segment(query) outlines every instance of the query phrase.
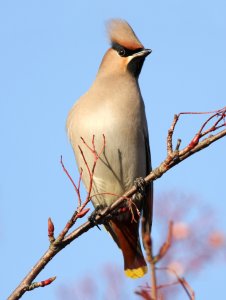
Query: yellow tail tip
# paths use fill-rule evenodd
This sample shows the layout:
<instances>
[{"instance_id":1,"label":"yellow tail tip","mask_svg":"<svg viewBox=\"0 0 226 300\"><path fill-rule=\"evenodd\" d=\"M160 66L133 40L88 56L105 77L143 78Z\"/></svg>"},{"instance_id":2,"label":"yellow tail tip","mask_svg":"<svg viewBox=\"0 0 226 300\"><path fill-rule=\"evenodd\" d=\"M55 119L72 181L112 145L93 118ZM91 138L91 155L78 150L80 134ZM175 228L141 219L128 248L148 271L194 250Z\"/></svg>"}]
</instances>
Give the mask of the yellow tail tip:
<instances>
[{"instance_id":1,"label":"yellow tail tip","mask_svg":"<svg viewBox=\"0 0 226 300\"><path fill-rule=\"evenodd\" d=\"M148 271L147 266L143 266L135 269L127 269L124 271L126 276L132 278L132 279L136 279L144 276L147 272Z\"/></svg>"}]
</instances>

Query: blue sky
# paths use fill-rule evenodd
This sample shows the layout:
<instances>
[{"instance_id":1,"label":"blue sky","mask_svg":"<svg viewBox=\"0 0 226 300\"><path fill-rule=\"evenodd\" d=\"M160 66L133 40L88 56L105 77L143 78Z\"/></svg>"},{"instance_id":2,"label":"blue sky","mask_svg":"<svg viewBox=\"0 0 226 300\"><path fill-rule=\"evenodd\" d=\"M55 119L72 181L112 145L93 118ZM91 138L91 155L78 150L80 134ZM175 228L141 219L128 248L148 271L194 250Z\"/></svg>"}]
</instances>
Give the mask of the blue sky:
<instances>
[{"instance_id":1,"label":"blue sky","mask_svg":"<svg viewBox=\"0 0 226 300\"><path fill-rule=\"evenodd\" d=\"M174 114L183 111L205 111L214 110L225 106L226 44L226 5L224 0L208 1L139 1L139 3L130 1L26 1L0 1L0 77L1 87L0 91L1 111L0 126L1 130L0 213L1 268L0 273L2 280L0 296L4 300L41 255L48 247L47 232L47 220L50 215L54 221L57 233L65 223L76 205L76 198L72 187L62 171L59 161L62 153L66 166L77 179L76 169L72 150L66 135L65 122L69 110L77 98L88 89L94 78L101 59L108 46L104 24L109 18L118 17L125 19L131 24L143 44L154 51L146 60L140 79L140 83L145 103L150 132L153 166L157 166L165 157L166 151L165 142L167 131ZM184 162L169 172L155 183L155 194L170 190L180 190L196 194L215 209L220 227L226 231L225 170L225 162L226 138ZM76 281L82 276L88 273L95 275L99 267L109 262L121 266L121 255L106 233L94 229L82 237L56 257L37 279L40 280L57 275L57 282L52 286L37 290L25 295L22 299L57 299L57 286ZM199 299L211 299L221 297L225 293L223 279L226 273L226 264L217 264L209 267L191 282ZM186 143L199 126L198 117L186 117L176 133ZM155 227L158 220L154 220Z\"/></svg>"}]
</instances>

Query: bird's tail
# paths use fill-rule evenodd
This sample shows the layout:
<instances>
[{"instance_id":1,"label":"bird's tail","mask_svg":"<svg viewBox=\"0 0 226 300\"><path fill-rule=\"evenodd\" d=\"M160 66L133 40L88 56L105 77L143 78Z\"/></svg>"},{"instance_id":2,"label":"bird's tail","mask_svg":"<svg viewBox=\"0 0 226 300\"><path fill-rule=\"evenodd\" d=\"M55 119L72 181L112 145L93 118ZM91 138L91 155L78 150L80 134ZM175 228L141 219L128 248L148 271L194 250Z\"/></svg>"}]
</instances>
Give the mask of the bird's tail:
<instances>
[{"instance_id":1,"label":"bird's tail","mask_svg":"<svg viewBox=\"0 0 226 300\"><path fill-rule=\"evenodd\" d=\"M117 243L123 254L124 260L124 267L125 275L131 278L135 279L144 276L147 272L147 266L143 256L139 239L139 223L133 222L128 219L124 221L120 220L111 220L109 223L111 229L109 231L116 243Z\"/></svg>"}]
</instances>

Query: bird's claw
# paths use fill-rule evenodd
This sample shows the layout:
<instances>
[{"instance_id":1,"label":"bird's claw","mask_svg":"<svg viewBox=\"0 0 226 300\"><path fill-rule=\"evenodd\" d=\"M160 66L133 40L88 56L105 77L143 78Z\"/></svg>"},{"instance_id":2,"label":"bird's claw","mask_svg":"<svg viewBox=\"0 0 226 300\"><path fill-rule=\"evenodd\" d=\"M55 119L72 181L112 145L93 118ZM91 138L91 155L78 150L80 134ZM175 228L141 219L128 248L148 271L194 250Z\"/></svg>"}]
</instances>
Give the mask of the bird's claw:
<instances>
[{"instance_id":1,"label":"bird's claw","mask_svg":"<svg viewBox=\"0 0 226 300\"><path fill-rule=\"evenodd\" d=\"M104 207L102 205L98 205L88 218L88 220L100 230L101 230L101 229L98 224L96 220L96 216L101 216L101 212Z\"/></svg>"},{"instance_id":2,"label":"bird's claw","mask_svg":"<svg viewBox=\"0 0 226 300\"><path fill-rule=\"evenodd\" d=\"M134 196L135 200L138 199L138 200L142 199L145 195L146 191L145 186L146 188L146 183L144 179L145 178L139 177L134 180L134 186L136 187L137 191L135 195Z\"/></svg>"}]
</instances>

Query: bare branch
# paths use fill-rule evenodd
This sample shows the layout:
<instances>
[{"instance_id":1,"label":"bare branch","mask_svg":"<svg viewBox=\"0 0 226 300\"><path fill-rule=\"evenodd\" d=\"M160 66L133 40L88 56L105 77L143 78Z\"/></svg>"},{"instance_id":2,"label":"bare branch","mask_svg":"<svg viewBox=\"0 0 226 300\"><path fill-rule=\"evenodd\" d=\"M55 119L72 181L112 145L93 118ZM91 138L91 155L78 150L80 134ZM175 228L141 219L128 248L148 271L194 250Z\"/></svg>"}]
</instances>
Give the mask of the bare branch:
<instances>
[{"instance_id":1,"label":"bare branch","mask_svg":"<svg viewBox=\"0 0 226 300\"><path fill-rule=\"evenodd\" d=\"M93 181L93 177L96 165L99 158L103 152L106 144L105 137L103 134L103 145L99 153L96 152L95 143L95 136L93 136L91 148L81 137L84 144L93 154L94 160L92 168L89 167L81 148L79 148L88 172L90 175L90 184L86 198L82 205L82 203L80 196L80 184L83 170L80 170L79 184L76 186L63 164L62 159L61 160L62 167L72 183L78 196L78 207L57 238L54 241L54 230L52 221L49 221L48 232L50 243L49 248L23 280L13 293L9 296L8 300L13 300L18 299L27 291L31 289L31 286L37 287L42 285L38 283L32 283L36 277L44 268L55 255L74 240L94 226L94 222L87 221L69 234L67 233L75 223L77 219L83 217L88 211L85 207L91 198L91 194ZM174 151L172 140L175 128L181 114L189 114L187 113L180 113L179 115L175 115L171 126L168 132L167 141L167 156L165 160L147 176L144 179L147 184L159 178L165 173L179 163L201 150L209 146L226 135L226 129L214 134L219 128L225 127L226 106L222 109L214 112L213 116L209 117L191 141L184 149L179 150L181 141L179 138ZM95 218L95 224L102 223L106 217L110 218L113 211L117 209L135 194L137 190L135 186L134 186L120 197L110 206L102 210ZM164 256L170 246L171 238L171 229L169 229L168 239L167 240L160 250L159 254L154 259L152 253L151 254L152 267L154 268L157 261ZM190 299L194 299L192 291L189 287L185 280L180 278L180 282L189 295L191 296ZM218 120L209 128L203 132L204 128L215 116ZM210 132L213 134L201 141L201 139ZM157 292L153 291L153 299L157 299ZM188 113L192 115L196 113ZM154 281L153 285L157 285ZM149 242L151 246L151 240Z\"/></svg>"}]
</instances>

